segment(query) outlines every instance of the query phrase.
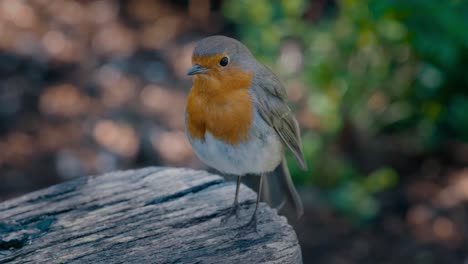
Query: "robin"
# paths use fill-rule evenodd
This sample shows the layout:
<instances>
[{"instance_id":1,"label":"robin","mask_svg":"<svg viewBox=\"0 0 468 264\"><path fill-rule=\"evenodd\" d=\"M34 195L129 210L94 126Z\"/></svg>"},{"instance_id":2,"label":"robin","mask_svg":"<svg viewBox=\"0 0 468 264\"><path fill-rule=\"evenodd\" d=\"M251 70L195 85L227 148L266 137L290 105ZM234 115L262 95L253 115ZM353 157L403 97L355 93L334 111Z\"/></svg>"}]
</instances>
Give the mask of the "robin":
<instances>
[{"instance_id":1,"label":"robin","mask_svg":"<svg viewBox=\"0 0 468 264\"><path fill-rule=\"evenodd\" d=\"M237 40L223 36L213 36L202 39L197 43L192 56L193 65L186 74L193 76L193 84L188 99L185 118L186 134L196 154L201 161L220 172L237 176L237 182L234 202L228 215L223 221L239 212L238 194L242 176L249 174L260 175L257 199L253 215L247 224L256 226L256 216L262 190L263 178L272 173L269 185L275 181L299 216L303 213L302 204L293 184L283 155L285 146L291 151L302 168L306 170L301 144L300 131L296 120L286 102L287 97L285 89L273 72L256 60L247 47Z\"/></svg>"}]
</instances>

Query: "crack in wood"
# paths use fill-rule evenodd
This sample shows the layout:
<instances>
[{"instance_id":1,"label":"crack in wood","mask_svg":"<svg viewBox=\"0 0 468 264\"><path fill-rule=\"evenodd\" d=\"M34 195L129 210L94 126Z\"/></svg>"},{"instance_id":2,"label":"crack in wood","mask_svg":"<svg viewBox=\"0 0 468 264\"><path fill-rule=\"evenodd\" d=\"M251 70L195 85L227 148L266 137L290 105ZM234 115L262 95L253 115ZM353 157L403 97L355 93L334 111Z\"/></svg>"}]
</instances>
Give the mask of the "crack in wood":
<instances>
[{"instance_id":1,"label":"crack in wood","mask_svg":"<svg viewBox=\"0 0 468 264\"><path fill-rule=\"evenodd\" d=\"M194 194L212 186L217 184L221 184L223 181L220 179L215 179L217 180L210 181L203 184L197 185L180 191L171 195L159 197L145 204L145 206L164 203L170 201L177 199L189 194Z\"/></svg>"}]
</instances>

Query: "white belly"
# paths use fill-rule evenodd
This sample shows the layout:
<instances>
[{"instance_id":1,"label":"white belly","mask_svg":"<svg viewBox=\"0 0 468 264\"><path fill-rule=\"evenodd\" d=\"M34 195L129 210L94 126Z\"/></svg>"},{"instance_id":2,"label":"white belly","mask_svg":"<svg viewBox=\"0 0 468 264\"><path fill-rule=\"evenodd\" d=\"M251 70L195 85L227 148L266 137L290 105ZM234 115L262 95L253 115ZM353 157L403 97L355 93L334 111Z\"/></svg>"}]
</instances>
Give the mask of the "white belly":
<instances>
[{"instance_id":1,"label":"white belly","mask_svg":"<svg viewBox=\"0 0 468 264\"><path fill-rule=\"evenodd\" d=\"M206 131L205 140L194 139L189 136L189 140L197 156L206 164L221 172L235 175L256 174L273 171L278 166L281 161L283 153L282 143L279 137L271 127L267 125L263 119L255 112L253 124L249 132L250 136L249 140L235 145L227 144L217 139L210 133Z\"/></svg>"}]
</instances>

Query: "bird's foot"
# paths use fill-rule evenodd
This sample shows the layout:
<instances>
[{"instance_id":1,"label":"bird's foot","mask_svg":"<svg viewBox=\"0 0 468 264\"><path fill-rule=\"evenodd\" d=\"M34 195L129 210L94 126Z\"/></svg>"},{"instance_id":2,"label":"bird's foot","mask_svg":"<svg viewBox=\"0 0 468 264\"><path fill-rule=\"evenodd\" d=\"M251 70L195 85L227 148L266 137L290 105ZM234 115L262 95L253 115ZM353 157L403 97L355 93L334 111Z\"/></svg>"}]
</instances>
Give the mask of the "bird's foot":
<instances>
[{"instance_id":1,"label":"bird's foot","mask_svg":"<svg viewBox=\"0 0 468 264\"><path fill-rule=\"evenodd\" d=\"M254 214L246 225L244 226L246 230L255 230L253 231L257 232L257 217L255 212Z\"/></svg>"},{"instance_id":2,"label":"bird's foot","mask_svg":"<svg viewBox=\"0 0 468 264\"><path fill-rule=\"evenodd\" d=\"M255 212L254 214L247 223L238 227L237 229L243 233L251 233L252 231L257 232L257 217Z\"/></svg>"},{"instance_id":3,"label":"bird's foot","mask_svg":"<svg viewBox=\"0 0 468 264\"><path fill-rule=\"evenodd\" d=\"M235 216L237 221L239 217L240 206L238 202L234 202L230 209L228 214L223 218L221 219L221 223L224 224L232 217Z\"/></svg>"}]
</instances>

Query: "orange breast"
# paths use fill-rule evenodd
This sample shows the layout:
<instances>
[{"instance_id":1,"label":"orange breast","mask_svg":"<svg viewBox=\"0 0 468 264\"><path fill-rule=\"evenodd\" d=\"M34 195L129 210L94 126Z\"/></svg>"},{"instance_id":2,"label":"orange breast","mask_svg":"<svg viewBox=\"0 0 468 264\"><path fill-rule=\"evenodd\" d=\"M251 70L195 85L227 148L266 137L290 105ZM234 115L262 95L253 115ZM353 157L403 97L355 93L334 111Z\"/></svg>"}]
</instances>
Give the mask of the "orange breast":
<instances>
[{"instance_id":1,"label":"orange breast","mask_svg":"<svg viewBox=\"0 0 468 264\"><path fill-rule=\"evenodd\" d=\"M253 104L248 89L254 74L232 66L225 69L218 69L210 70L210 74L202 74L194 76L194 83L188 98L187 109L187 129L193 138L204 139L206 131L210 132L215 137L231 144L236 144L244 140L248 139L248 132L253 119Z\"/></svg>"}]
</instances>

